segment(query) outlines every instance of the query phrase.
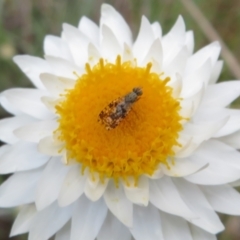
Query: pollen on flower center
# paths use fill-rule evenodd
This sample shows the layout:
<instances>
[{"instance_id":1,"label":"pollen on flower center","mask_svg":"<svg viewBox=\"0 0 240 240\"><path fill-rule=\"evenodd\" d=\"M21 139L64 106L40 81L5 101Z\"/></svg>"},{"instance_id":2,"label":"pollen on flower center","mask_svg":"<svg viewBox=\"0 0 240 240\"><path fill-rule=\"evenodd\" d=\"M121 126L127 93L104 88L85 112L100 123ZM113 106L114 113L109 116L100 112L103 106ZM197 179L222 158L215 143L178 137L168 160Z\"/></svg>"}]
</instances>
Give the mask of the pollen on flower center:
<instances>
[{"instance_id":1,"label":"pollen on flower center","mask_svg":"<svg viewBox=\"0 0 240 240\"><path fill-rule=\"evenodd\" d=\"M64 100L57 105L56 109L59 116L59 126L56 133L61 141L65 143L65 147L67 151L68 160L73 159L82 164L83 169L88 168L91 173L99 173L101 178L127 179L130 176L136 179L143 174L152 175L160 163L167 164L167 159L174 156L173 147L180 144L177 142L179 132L182 128L181 122L182 118L179 114L180 104L178 100L172 97L172 89L167 85L169 78L162 79L158 74L150 72L151 64L149 64L145 67L139 67L131 62L120 63L122 58L118 57L115 64L107 63L102 59L92 68L87 64L85 74L78 78L74 88L67 91L64 96ZM102 121L99 121L99 115L108 105L114 101L119 101L136 87L142 88L142 94L139 100L134 102L129 108L127 113L115 127L109 130L105 126Z\"/></svg>"}]
</instances>

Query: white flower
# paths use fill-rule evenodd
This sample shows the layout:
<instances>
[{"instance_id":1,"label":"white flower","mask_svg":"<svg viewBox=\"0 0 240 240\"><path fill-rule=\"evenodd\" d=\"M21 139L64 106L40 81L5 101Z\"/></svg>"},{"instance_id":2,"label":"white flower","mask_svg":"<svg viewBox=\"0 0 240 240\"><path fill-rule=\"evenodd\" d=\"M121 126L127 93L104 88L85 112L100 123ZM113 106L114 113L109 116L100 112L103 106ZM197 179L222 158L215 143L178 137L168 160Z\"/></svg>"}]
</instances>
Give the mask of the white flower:
<instances>
[{"instance_id":1,"label":"white flower","mask_svg":"<svg viewBox=\"0 0 240 240\"><path fill-rule=\"evenodd\" d=\"M240 81L230 81L216 84L223 64L218 58L220 53L220 45L216 41L193 54L194 42L192 30L186 32L183 18L179 17L170 32L162 37L161 26L156 22L152 24L143 16L137 40L133 42L130 29L120 14L109 5L103 4L101 10L100 27L85 17L81 18L78 28L64 23L61 37L47 36L44 42L45 59L25 55L14 57L14 61L29 78L37 89L23 89L17 88L4 91L0 97L2 106L15 116L0 121L0 138L7 144L0 148L0 174L14 173L0 186L0 207L13 207L23 205L13 225L11 236L29 232L29 240L45 240L56 234L55 240L114 240L121 239L152 240L156 239L175 240L216 239L215 234L222 231L224 227L215 211L235 215L240 215L240 195L232 186L237 185L240 178L240 154L236 149L240 149L240 111L228 108L229 104L240 95Z\"/></svg>"}]
</instances>

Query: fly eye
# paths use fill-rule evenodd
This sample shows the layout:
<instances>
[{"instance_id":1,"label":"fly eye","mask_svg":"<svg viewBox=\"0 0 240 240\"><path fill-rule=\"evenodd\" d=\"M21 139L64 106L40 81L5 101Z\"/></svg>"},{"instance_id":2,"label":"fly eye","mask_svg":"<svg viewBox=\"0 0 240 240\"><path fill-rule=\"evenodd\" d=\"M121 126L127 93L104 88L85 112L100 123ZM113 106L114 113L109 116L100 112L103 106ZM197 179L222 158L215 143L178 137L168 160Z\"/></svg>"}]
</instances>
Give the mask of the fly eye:
<instances>
[{"instance_id":1,"label":"fly eye","mask_svg":"<svg viewBox=\"0 0 240 240\"><path fill-rule=\"evenodd\" d=\"M142 89L140 87L136 87L137 88L133 88L132 92L133 91L136 95L141 96L143 93Z\"/></svg>"}]
</instances>

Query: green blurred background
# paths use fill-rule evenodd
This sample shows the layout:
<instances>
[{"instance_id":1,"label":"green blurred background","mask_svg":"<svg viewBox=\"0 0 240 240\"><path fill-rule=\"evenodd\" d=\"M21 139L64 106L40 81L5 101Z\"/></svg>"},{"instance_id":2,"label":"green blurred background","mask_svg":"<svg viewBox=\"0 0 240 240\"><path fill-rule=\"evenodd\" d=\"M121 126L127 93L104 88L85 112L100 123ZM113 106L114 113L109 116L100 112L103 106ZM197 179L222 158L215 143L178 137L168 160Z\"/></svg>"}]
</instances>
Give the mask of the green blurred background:
<instances>
[{"instance_id":1,"label":"green blurred background","mask_svg":"<svg viewBox=\"0 0 240 240\"><path fill-rule=\"evenodd\" d=\"M200 28L198 23L195 22L180 0L111 0L107 1L97 0L27 0L0 0L0 75L1 79L0 84L0 91L13 87L31 87L30 82L12 61L12 57L17 54L26 54L39 56L43 56L42 44L45 35L49 34L60 35L63 21L77 26L80 16L86 15L99 24L100 7L103 2L111 3L122 14L129 24L133 32L134 37L136 37L141 19L141 15L145 15L152 21L160 21L164 34L169 30L176 20L179 14L183 15L188 30L193 29L195 37L195 51L209 43L208 39ZM213 26L235 57L240 61L240 0L193 0L195 4ZM219 240L240 240L240 218L221 215L222 220L226 226L226 230L218 236ZM9 239L8 235L17 209L0 210L0 240L5 240ZM237 79L225 63L223 71L219 81ZM22 236L11 238L13 240L23 240L27 239L27 234ZM240 99L234 102L233 107L240 108ZM2 108L0 111L0 118L7 116L7 114ZM0 177L0 183L7 177Z\"/></svg>"}]
</instances>

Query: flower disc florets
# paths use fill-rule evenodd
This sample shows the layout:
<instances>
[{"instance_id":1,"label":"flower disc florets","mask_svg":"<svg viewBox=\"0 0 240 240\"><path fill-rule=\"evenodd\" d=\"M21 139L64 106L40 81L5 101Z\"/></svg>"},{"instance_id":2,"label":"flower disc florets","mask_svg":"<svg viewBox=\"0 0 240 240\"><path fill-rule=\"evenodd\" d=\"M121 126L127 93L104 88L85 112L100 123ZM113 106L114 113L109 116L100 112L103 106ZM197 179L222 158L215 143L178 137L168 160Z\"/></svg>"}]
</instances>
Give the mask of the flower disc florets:
<instances>
[{"instance_id":1,"label":"flower disc florets","mask_svg":"<svg viewBox=\"0 0 240 240\"><path fill-rule=\"evenodd\" d=\"M179 145L178 140L179 132L182 128L181 122L182 118L179 114L180 106L179 100L172 97L172 89L167 85L169 78L161 79L161 75L150 72L151 68L151 63L144 67L139 67L135 64L131 62L120 63L122 58L118 57L115 64L104 62L103 58L94 67L86 66L87 72L78 79L74 88L67 91L62 102L56 108L59 115L59 126L56 133L59 135L59 140L63 141L68 152L67 156L69 161L73 159L90 169L90 172L96 172L100 174L101 178L110 177L114 179L132 177L136 179L143 174L148 175L152 175L160 163L167 164L167 159L174 156L173 146ZM99 120L99 114L107 107L111 111L115 106L110 103L114 100L119 103L124 100L124 96L137 86L141 86L143 93L139 100L133 103L127 114L123 116L120 123L115 127L111 129L107 129Z\"/></svg>"}]
</instances>

